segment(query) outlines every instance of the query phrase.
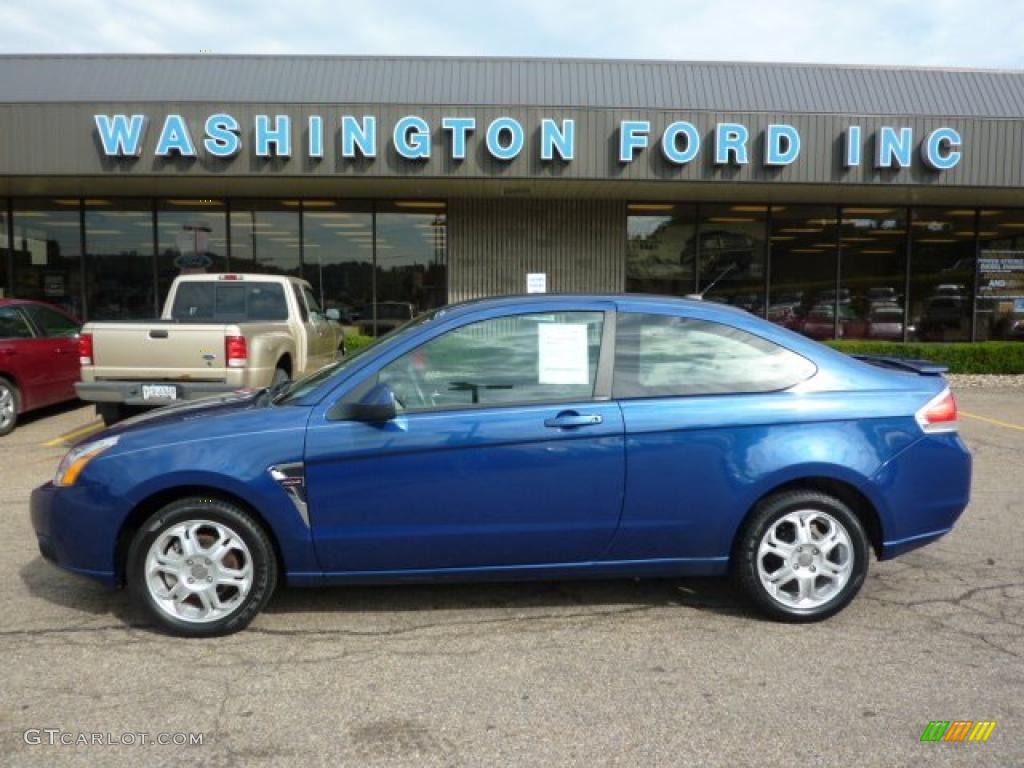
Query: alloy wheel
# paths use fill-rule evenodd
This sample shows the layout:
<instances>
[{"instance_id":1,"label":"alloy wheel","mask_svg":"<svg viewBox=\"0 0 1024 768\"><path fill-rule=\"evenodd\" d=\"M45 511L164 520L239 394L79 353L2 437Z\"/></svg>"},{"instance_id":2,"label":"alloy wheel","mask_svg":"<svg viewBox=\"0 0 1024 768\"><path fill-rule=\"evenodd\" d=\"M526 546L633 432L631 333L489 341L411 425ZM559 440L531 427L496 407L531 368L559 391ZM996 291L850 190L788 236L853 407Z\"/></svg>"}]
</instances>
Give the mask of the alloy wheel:
<instances>
[{"instance_id":1,"label":"alloy wheel","mask_svg":"<svg viewBox=\"0 0 1024 768\"><path fill-rule=\"evenodd\" d=\"M13 424L16 417L16 407L14 394L12 389L5 384L0 384L0 432L4 431Z\"/></svg>"},{"instance_id":2,"label":"alloy wheel","mask_svg":"<svg viewBox=\"0 0 1024 768\"><path fill-rule=\"evenodd\" d=\"M820 608L840 594L849 581L854 569L854 549L849 532L835 517L821 510L803 509L790 512L775 520L766 530L759 543L756 560L758 576L764 589L773 600L789 608L804 609Z\"/></svg>"},{"instance_id":3,"label":"alloy wheel","mask_svg":"<svg viewBox=\"0 0 1024 768\"><path fill-rule=\"evenodd\" d=\"M240 535L224 524L208 520L187 520L175 524L159 534L149 548L145 562L145 583L154 603L170 617L188 622L205 623L216 621L229 615L241 606L253 585L254 575L253 560L248 547Z\"/></svg>"}]
</instances>

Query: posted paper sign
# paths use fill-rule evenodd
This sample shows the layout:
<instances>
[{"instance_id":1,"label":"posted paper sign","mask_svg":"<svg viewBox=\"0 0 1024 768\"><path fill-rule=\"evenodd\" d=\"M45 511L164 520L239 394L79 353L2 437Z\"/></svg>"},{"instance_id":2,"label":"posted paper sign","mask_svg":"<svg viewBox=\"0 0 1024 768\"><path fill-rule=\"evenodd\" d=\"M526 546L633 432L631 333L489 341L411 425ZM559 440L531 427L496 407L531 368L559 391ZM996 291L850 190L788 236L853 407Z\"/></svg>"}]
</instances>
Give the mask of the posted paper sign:
<instances>
[{"instance_id":1,"label":"posted paper sign","mask_svg":"<svg viewBox=\"0 0 1024 768\"><path fill-rule=\"evenodd\" d=\"M527 293L531 294L536 293L547 293L547 277L546 273L527 273Z\"/></svg>"},{"instance_id":2,"label":"posted paper sign","mask_svg":"<svg viewBox=\"0 0 1024 768\"><path fill-rule=\"evenodd\" d=\"M589 383L589 354L587 328L586 324L542 324L538 325L538 384L572 385Z\"/></svg>"}]
</instances>

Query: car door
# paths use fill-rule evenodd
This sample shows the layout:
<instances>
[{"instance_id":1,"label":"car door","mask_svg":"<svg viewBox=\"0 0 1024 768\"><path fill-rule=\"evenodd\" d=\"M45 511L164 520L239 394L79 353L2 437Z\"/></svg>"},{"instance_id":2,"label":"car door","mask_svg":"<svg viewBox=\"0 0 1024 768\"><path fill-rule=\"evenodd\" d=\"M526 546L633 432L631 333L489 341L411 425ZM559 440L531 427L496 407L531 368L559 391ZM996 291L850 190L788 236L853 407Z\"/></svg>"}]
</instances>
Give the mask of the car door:
<instances>
[{"instance_id":1,"label":"car door","mask_svg":"<svg viewBox=\"0 0 1024 768\"><path fill-rule=\"evenodd\" d=\"M801 410L799 397L780 392L811 377L817 369L810 360L737 326L665 312L619 311L613 393L622 410L626 432L627 483L621 524L608 556L612 559L680 559L725 565L738 520L746 510L737 500L745 497L760 474L782 453L779 446L804 439L800 422L810 405Z\"/></svg>"},{"instance_id":2,"label":"car door","mask_svg":"<svg viewBox=\"0 0 1024 768\"><path fill-rule=\"evenodd\" d=\"M80 324L72 318L52 308L38 304L27 304L23 307L31 319L39 337L37 341L49 360L50 373L48 377L45 396L48 403L62 402L76 397L74 385L80 378L80 365L78 347L78 339Z\"/></svg>"},{"instance_id":3,"label":"car door","mask_svg":"<svg viewBox=\"0 0 1024 768\"><path fill-rule=\"evenodd\" d=\"M46 340L38 337L21 305L0 306L0 374L6 374L14 380L20 391L22 412L51 403L52 377L52 353Z\"/></svg>"},{"instance_id":4,"label":"car door","mask_svg":"<svg viewBox=\"0 0 1024 768\"><path fill-rule=\"evenodd\" d=\"M296 304L299 311L299 321L303 328L305 339L305 366L302 373L307 374L317 370L331 361L325 357L325 343L329 343L326 320L319 316L319 307L313 298L313 304L308 303L312 295L297 283L292 283Z\"/></svg>"},{"instance_id":5,"label":"car door","mask_svg":"<svg viewBox=\"0 0 1024 768\"><path fill-rule=\"evenodd\" d=\"M580 563L602 557L619 522L624 485L623 424L619 407L608 398L611 364L609 343L614 321L601 304L581 310L562 309L482 319L452 328L408 351L400 346L364 375L355 394L379 383L391 388L399 404L399 417L383 424L321 420L315 413L307 437L306 474L315 547L325 572L383 572Z\"/></svg>"},{"instance_id":6,"label":"car door","mask_svg":"<svg viewBox=\"0 0 1024 768\"><path fill-rule=\"evenodd\" d=\"M314 346L315 364L313 368L318 369L336 360L337 346L337 341L331 325L319 303L308 286L303 285L301 291L306 303L310 318L315 329Z\"/></svg>"}]
</instances>

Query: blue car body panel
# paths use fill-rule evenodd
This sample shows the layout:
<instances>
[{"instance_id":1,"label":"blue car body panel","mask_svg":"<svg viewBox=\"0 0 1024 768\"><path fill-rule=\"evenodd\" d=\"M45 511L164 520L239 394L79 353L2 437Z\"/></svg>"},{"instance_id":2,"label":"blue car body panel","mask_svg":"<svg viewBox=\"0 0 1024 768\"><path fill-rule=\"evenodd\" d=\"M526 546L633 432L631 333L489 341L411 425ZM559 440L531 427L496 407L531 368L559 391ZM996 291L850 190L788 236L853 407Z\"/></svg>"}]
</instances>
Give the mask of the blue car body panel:
<instances>
[{"instance_id":1,"label":"blue car body panel","mask_svg":"<svg viewBox=\"0 0 1024 768\"><path fill-rule=\"evenodd\" d=\"M539 564L593 560L603 556L619 523L624 489L625 463L622 415L614 402L502 408L483 419L474 411L414 413L381 426L350 422L324 422L308 429L306 474L317 553L325 572L392 570ZM546 428L543 421L566 411L601 417L602 423L583 432Z\"/></svg>"},{"instance_id":2,"label":"blue car body panel","mask_svg":"<svg viewBox=\"0 0 1024 768\"><path fill-rule=\"evenodd\" d=\"M275 539L288 581L297 585L335 582L721 573L726 569L738 528L756 501L780 486L809 478L841 482L859 491L878 514L881 558L895 556L947 533L968 503L971 458L956 433L924 434L912 415L946 386L942 377L874 367L728 306L655 297L542 296L483 300L449 308L432 319L359 355L309 392L285 405L273 405L266 393L245 393L167 408L117 426L99 436L119 435L119 444L89 463L76 485L60 489L48 484L32 493L32 518L43 554L64 567L111 583L121 578L118 548L143 509L176 493L203 490L237 498L259 516ZM675 314L732 325L768 339L812 360L818 370L810 379L783 392L616 400L609 397L574 402L407 413L383 425L328 419L330 407L365 383L383 365L428 340L467 323L515 313L567 310ZM284 464L304 464L309 513L304 516L268 470ZM543 422L565 412L601 417L585 429L552 429Z\"/></svg>"}]
</instances>

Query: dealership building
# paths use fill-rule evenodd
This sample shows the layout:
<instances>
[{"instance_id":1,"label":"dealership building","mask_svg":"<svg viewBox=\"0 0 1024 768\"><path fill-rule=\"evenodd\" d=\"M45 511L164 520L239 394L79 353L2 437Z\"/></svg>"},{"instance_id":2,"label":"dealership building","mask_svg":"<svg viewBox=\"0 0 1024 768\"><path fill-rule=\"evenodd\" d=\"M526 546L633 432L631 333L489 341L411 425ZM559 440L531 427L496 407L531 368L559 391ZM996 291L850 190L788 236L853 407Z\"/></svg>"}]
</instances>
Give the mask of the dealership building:
<instances>
[{"instance_id":1,"label":"dealership building","mask_svg":"<svg viewBox=\"0 0 1024 768\"><path fill-rule=\"evenodd\" d=\"M133 319L155 315L174 276L195 271L303 274L323 303L351 318L386 318L472 297L533 291L692 294L742 307L812 336L960 341L1013 337L1024 316L1024 72L810 65L535 59L278 56L73 56L0 56L0 294L59 303L86 320Z\"/></svg>"}]
</instances>

